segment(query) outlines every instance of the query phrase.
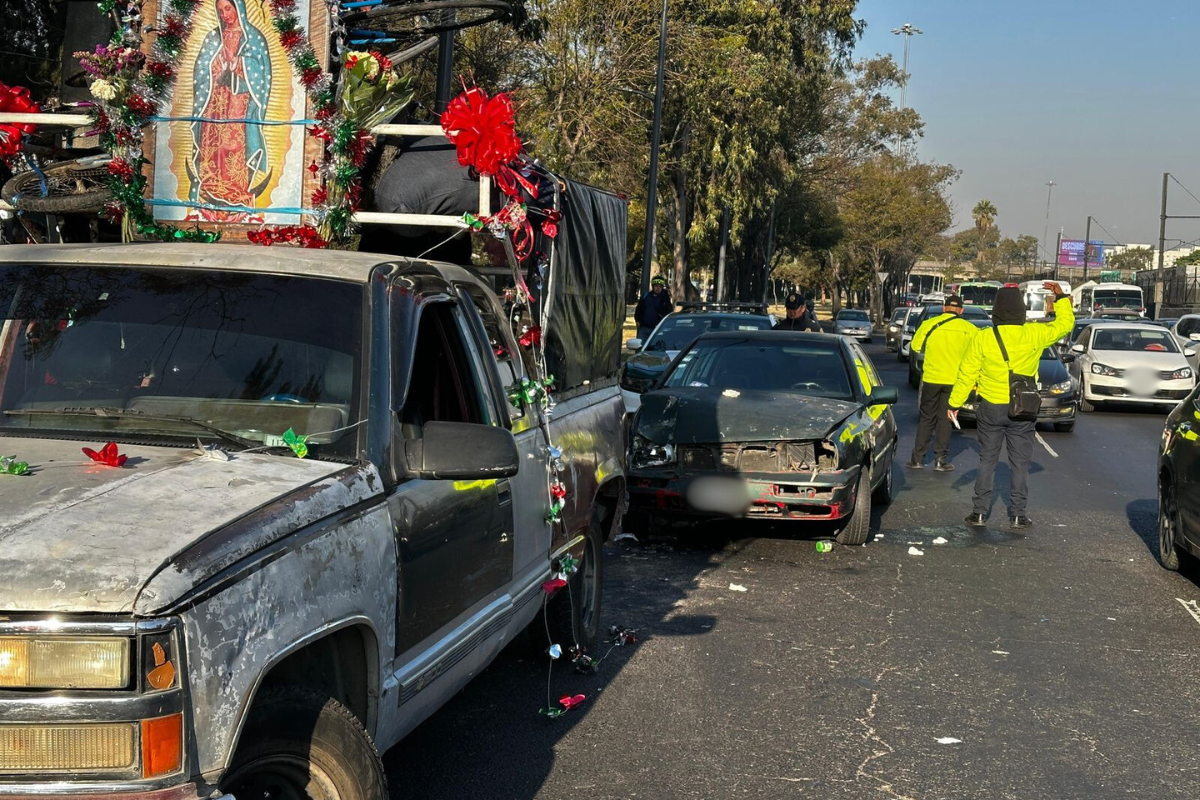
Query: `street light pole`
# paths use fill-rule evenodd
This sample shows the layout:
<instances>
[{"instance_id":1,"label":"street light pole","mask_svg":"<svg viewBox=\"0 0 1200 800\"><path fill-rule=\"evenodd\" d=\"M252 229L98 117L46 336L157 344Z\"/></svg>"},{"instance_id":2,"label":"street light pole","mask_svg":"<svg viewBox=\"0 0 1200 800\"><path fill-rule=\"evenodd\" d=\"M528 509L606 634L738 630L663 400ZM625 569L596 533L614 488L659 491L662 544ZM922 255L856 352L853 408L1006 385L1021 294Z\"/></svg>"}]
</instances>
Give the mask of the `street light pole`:
<instances>
[{"instance_id":1,"label":"street light pole","mask_svg":"<svg viewBox=\"0 0 1200 800\"><path fill-rule=\"evenodd\" d=\"M661 136L666 52L668 0L662 0L660 27L658 61L652 130L652 147L650 155L645 230L644 254L641 285L641 291L643 296L650 291L651 265L655 253L656 235L657 191L658 164Z\"/></svg>"},{"instance_id":2,"label":"street light pole","mask_svg":"<svg viewBox=\"0 0 1200 800\"><path fill-rule=\"evenodd\" d=\"M1051 179L1045 184L1048 188L1047 200L1044 230L1042 242L1043 252L1044 255L1048 254L1046 246L1048 243L1048 224L1051 202L1051 198L1053 186L1057 184ZM1055 258L1057 261L1057 253L1055 253Z\"/></svg>"},{"instance_id":3,"label":"street light pole","mask_svg":"<svg viewBox=\"0 0 1200 800\"><path fill-rule=\"evenodd\" d=\"M924 32L910 23L906 22L901 27L890 31L895 35L900 35L905 36L902 69L904 76L902 85L901 108L907 108L907 103L906 99L908 78L908 64L911 39L913 35L920 35Z\"/></svg>"},{"instance_id":4,"label":"street light pole","mask_svg":"<svg viewBox=\"0 0 1200 800\"><path fill-rule=\"evenodd\" d=\"M1083 263L1083 276L1082 283L1086 283L1088 280L1089 254L1090 242L1090 231L1092 218L1089 214L1087 218L1083 251L1084 256Z\"/></svg>"}]
</instances>

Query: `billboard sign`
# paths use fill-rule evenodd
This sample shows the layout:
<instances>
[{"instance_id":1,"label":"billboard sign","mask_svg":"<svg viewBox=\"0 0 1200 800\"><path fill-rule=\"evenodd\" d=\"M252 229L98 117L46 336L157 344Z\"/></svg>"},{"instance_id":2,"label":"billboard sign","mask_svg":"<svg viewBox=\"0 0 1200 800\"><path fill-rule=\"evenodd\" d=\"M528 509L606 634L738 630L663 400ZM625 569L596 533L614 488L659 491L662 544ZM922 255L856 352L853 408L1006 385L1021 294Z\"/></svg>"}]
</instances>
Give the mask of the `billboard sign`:
<instances>
[{"instance_id":1,"label":"billboard sign","mask_svg":"<svg viewBox=\"0 0 1200 800\"><path fill-rule=\"evenodd\" d=\"M1058 265L1083 267L1085 261L1084 240L1063 239L1060 243L1058 258ZM1091 240L1087 248L1087 265L1102 265L1104 261L1104 243L1100 240Z\"/></svg>"}]
</instances>

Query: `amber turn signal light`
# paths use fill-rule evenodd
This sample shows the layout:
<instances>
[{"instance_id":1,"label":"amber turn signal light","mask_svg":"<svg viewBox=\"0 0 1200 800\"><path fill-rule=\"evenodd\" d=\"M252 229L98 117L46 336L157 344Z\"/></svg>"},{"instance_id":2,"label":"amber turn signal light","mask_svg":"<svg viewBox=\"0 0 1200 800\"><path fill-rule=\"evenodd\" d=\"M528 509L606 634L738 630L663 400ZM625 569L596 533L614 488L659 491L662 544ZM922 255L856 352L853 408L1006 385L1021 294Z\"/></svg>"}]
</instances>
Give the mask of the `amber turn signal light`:
<instances>
[{"instance_id":1,"label":"amber turn signal light","mask_svg":"<svg viewBox=\"0 0 1200 800\"><path fill-rule=\"evenodd\" d=\"M182 768L183 748L183 722L182 713L141 721L142 774L144 778L152 778L170 774L178 771Z\"/></svg>"}]
</instances>

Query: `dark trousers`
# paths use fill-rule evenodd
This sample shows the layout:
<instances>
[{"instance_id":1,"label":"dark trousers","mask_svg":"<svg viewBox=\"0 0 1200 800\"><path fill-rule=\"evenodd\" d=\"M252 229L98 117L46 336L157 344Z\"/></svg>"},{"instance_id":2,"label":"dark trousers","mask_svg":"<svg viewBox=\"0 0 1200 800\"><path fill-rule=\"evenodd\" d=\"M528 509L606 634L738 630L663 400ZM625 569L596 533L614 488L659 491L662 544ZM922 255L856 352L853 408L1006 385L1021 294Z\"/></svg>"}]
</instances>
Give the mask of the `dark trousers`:
<instances>
[{"instance_id":1,"label":"dark trousers","mask_svg":"<svg viewBox=\"0 0 1200 800\"><path fill-rule=\"evenodd\" d=\"M920 387L919 400L920 420L918 425L912 458L913 462L922 462L927 452L931 437L933 438L935 456L940 459L948 459L948 451L951 434L951 424L947 414L952 386L948 385L927 383L923 381Z\"/></svg>"},{"instance_id":2,"label":"dark trousers","mask_svg":"<svg viewBox=\"0 0 1200 800\"><path fill-rule=\"evenodd\" d=\"M980 448L980 460L974 492L973 513L987 515L992 499L995 469L1002 445L1006 448L1011 477L1011 494L1010 516L1018 516L1026 513L1028 486L1028 475L1032 459L1035 427L1035 421L1015 421L1008 418L1007 404L995 404L981 400L976 409L977 431Z\"/></svg>"}]
</instances>

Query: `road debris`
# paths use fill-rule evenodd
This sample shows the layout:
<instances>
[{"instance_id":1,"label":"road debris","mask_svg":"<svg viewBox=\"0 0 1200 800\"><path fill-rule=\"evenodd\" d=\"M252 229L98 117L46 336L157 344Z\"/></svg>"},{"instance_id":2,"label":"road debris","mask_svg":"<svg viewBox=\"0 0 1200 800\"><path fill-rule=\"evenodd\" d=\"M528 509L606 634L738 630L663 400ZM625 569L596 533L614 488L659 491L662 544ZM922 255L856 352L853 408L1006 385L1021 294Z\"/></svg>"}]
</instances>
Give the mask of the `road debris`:
<instances>
[{"instance_id":1,"label":"road debris","mask_svg":"<svg viewBox=\"0 0 1200 800\"><path fill-rule=\"evenodd\" d=\"M916 547L910 546L908 549L908 554L918 556L924 555L924 552Z\"/></svg>"},{"instance_id":2,"label":"road debris","mask_svg":"<svg viewBox=\"0 0 1200 800\"><path fill-rule=\"evenodd\" d=\"M932 544L937 545L943 545L948 543L948 540L944 537L940 536L932 540Z\"/></svg>"},{"instance_id":3,"label":"road debris","mask_svg":"<svg viewBox=\"0 0 1200 800\"><path fill-rule=\"evenodd\" d=\"M936 741L940 744L946 745L951 744L955 744L962 743L962 740L952 737L941 737Z\"/></svg>"},{"instance_id":4,"label":"road debris","mask_svg":"<svg viewBox=\"0 0 1200 800\"><path fill-rule=\"evenodd\" d=\"M746 592L749 590L744 585L729 583L729 591L742 592Z\"/></svg>"}]
</instances>

